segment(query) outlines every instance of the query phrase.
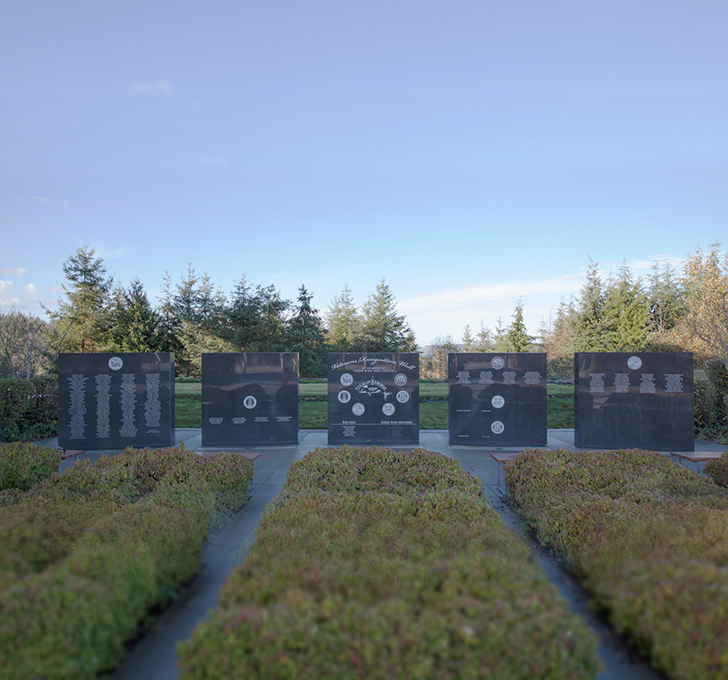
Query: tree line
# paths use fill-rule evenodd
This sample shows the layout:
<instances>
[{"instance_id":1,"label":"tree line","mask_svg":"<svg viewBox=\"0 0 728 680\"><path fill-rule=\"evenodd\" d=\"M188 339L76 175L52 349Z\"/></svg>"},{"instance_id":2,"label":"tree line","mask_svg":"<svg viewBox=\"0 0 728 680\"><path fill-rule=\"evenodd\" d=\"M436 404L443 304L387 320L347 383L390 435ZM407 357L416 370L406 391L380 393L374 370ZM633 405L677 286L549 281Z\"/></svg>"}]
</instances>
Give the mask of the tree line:
<instances>
[{"instance_id":1,"label":"tree line","mask_svg":"<svg viewBox=\"0 0 728 680\"><path fill-rule=\"evenodd\" d=\"M156 305L151 303L141 281L135 279L127 286L113 282L93 248L83 245L63 263L63 295L55 309L46 309L50 322L15 311L0 316L0 375L31 377L53 369L58 352L174 352L178 375L199 377L203 352L298 351L301 376L325 376L328 351L417 352L415 337L404 316L397 313L396 298L383 278L361 308L354 304L352 291L346 285L323 313L312 306L312 294L301 284L296 301L285 300L274 285L251 284L242 274L229 296L216 289L207 272L199 276L192 265L176 285L167 272ZM448 336L438 338L421 359L422 378L446 378L448 352L547 352L550 377L571 378L574 351L694 351L697 366L716 356L728 367L728 255L721 255L719 243L713 243L705 254L698 246L688 257L680 274L667 263L656 263L650 276L643 279L634 275L625 262L616 273L603 277L597 264L590 259L584 284L576 295L562 301L552 320L544 321L535 336L528 334L523 318L523 300L518 301L508 326L500 318L494 330L482 324L477 332L466 325L460 343Z\"/></svg>"},{"instance_id":2,"label":"tree line","mask_svg":"<svg viewBox=\"0 0 728 680\"><path fill-rule=\"evenodd\" d=\"M152 303L141 281L135 279L125 286L108 277L103 261L90 246L83 245L63 263L63 294L55 309L44 308L51 322L14 311L0 317L0 375L30 376L53 369L58 352L174 352L177 375L199 377L201 372L201 355L208 352L298 352L301 376L326 376L328 351L350 351L389 352L416 351L415 338L403 315L397 313L395 297L383 278L361 308L355 306L348 286L331 304L323 316L312 304L312 294L301 284L296 301L284 299L274 285L251 284L242 274L228 297L215 286L207 273L198 275L191 263L179 282L174 284L167 272L156 305Z\"/></svg>"},{"instance_id":3,"label":"tree line","mask_svg":"<svg viewBox=\"0 0 728 680\"><path fill-rule=\"evenodd\" d=\"M460 343L448 336L436 340L430 354L422 363L422 377L445 377L447 373L447 353L452 352L547 352L550 377L571 380L573 376L573 356L574 352L669 351L690 351L694 353L697 367L702 367L710 358L719 358L728 369L728 254L721 255L720 244L715 242L705 254L699 246L688 257L680 274L666 262L656 262L647 278L636 277L624 261L616 273L603 277L596 262L589 260L585 282L577 295L562 300L554 318L541 324L536 336L529 335L523 322L523 302L519 299L508 327L500 319L494 331L482 325L476 334L466 325Z\"/></svg>"}]
</instances>

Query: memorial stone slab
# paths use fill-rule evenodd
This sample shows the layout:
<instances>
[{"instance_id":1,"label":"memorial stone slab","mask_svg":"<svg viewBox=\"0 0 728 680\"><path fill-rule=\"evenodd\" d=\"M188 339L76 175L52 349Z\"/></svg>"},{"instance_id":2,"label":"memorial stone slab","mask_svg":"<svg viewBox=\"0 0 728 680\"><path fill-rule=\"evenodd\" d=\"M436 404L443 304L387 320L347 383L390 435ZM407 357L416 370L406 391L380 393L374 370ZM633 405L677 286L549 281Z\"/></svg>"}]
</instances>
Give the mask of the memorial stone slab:
<instances>
[{"instance_id":1,"label":"memorial stone slab","mask_svg":"<svg viewBox=\"0 0 728 680\"><path fill-rule=\"evenodd\" d=\"M328 443L333 444L402 446L419 444L419 355L415 353L328 353Z\"/></svg>"},{"instance_id":2,"label":"memorial stone slab","mask_svg":"<svg viewBox=\"0 0 728 680\"><path fill-rule=\"evenodd\" d=\"M65 449L103 450L133 447L151 447L174 446L175 439L174 388L174 355L170 353L87 353L79 354L61 353L59 357L59 412L58 435L59 446Z\"/></svg>"},{"instance_id":3,"label":"memorial stone slab","mask_svg":"<svg viewBox=\"0 0 728 680\"><path fill-rule=\"evenodd\" d=\"M239 447L271 445L298 444L298 352L244 352L240 353L202 353L202 447L235 446Z\"/></svg>"},{"instance_id":4,"label":"memorial stone slab","mask_svg":"<svg viewBox=\"0 0 728 680\"><path fill-rule=\"evenodd\" d=\"M547 407L546 378L547 362L546 353L452 353L448 355L449 401L449 439L451 445L488 447L545 446L547 441Z\"/></svg>"},{"instance_id":5,"label":"memorial stone slab","mask_svg":"<svg viewBox=\"0 0 728 680\"><path fill-rule=\"evenodd\" d=\"M575 445L579 447L612 449L637 448L660 451L694 451L694 403L693 354L688 352L674 353L637 352L633 353L576 353L574 360L575 390Z\"/></svg>"}]
</instances>

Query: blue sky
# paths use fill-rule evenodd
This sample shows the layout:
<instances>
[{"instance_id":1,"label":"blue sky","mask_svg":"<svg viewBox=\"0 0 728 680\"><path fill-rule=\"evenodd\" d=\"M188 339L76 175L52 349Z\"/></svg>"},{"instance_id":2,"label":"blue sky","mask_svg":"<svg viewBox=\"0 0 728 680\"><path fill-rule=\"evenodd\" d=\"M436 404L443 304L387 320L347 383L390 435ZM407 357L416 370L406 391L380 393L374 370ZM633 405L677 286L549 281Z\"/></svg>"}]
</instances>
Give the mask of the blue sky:
<instances>
[{"instance_id":1,"label":"blue sky","mask_svg":"<svg viewBox=\"0 0 728 680\"><path fill-rule=\"evenodd\" d=\"M125 285L138 276L154 299L167 270L176 284L191 264L227 293L243 273L249 282L275 286L290 300L304 283L322 311L347 283L361 304L384 276L422 346L442 334L460 338L465 325L494 327L500 316L507 324L520 297L531 333L557 309L561 297L578 292L590 255L606 274L625 259L635 273L647 275L653 261L667 259L678 267L686 254L728 236L728 2L653 0L526 1L516 0L257 1L175 0L0 0L0 308L39 312L39 301L53 306L61 291L63 262L84 242L97 248L111 277Z\"/></svg>"}]
</instances>

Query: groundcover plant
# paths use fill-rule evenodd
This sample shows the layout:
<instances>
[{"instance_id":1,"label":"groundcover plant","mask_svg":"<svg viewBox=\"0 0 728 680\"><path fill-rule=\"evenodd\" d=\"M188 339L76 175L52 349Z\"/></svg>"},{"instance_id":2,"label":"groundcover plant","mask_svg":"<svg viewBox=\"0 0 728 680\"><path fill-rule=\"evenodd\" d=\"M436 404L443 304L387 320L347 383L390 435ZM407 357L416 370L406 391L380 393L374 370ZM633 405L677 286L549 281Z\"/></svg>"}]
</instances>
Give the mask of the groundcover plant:
<instances>
[{"instance_id":1,"label":"groundcover plant","mask_svg":"<svg viewBox=\"0 0 728 680\"><path fill-rule=\"evenodd\" d=\"M556 551L583 581L620 632L626 633L654 666L676 680L716 680L728 678L728 490L676 464L664 455L638 450L586 452L527 450L506 466L505 481L520 514L542 542Z\"/></svg>"},{"instance_id":2,"label":"groundcover plant","mask_svg":"<svg viewBox=\"0 0 728 680\"><path fill-rule=\"evenodd\" d=\"M728 452L724 452L720 459L707 462L703 470L717 485L724 487L728 487Z\"/></svg>"},{"instance_id":3,"label":"groundcover plant","mask_svg":"<svg viewBox=\"0 0 728 680\"><path fill-rule=\"evenodd\" d=\"M522 678L594 678L599 669L595 638L580 619L573 616L541 571L532 562L528 548L513 535L483 497L480 481L461 470L456 461L426 450L403 453L381 448L343 448L339 450L317 450L291 465L283 490L266 510L248 557L227 579L211 619L199 625L191 639L181 646L182 677L188 680L232 677L259 678Z\"/></svg>"},{"instance_id":4,"label":"groundcover plant","mask_svg":"<svg viewBox=\"0 0 728 680\"><path fill-rule=\"evenodd\" d=\"M169 601L176 589L199 570L203 545L211 526L246 503L252 478L252 464L239 454L221 454L209 460L179 448L156 450L129 450L115 457L103 457L94 465L81 460L63 475L45 473L26 491L26 478L19 487L0 490L0 675L4 680L97 678L99 673L113 667L122 657L125 641L135 636L150 610Z\"/></svg>"}]
</instances>

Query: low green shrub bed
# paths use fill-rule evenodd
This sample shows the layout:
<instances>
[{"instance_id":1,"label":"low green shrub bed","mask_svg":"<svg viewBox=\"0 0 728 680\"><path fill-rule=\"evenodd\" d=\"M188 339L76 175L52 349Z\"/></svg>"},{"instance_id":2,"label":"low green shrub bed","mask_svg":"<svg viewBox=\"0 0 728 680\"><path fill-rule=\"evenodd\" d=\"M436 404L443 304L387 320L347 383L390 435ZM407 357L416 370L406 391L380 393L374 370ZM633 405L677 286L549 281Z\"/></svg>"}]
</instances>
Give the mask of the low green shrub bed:
<instances>
[{"instance_id":1,"label":"low green shrub bed","mask_svg":"<svg viewBox=\"0 0 728 680\"><path fill-rule=\"evenodd\" d=\"M543 574L533 565L528 548L507 530L497 513L484 501L480 481L463 471L454 460L420 449L406 454L380 448L344 448L337 450L316 450L291 466L282 493L267 507L248 557L225 581L214 616L197 627L191 639L180 646L182 677L189 680L226 678L476 678L593 678L599 670L595 639L582 621L573 616Z\"/></svg>"},{"instance_id":2,"label":"low green shrub bed","mask_svg":"<svg viewBox=\"0 0 728 680\"><path fill-rule=\"evenodd\" d=\"M181 448L157 450L129 450L115 457L103 457L94 465L81 460L63 475L55 474L24 492L15 490L0 497L0 649L0 676L4 679L93 679L119 662L127 640L134 638L150 611L169 602L178 587L199 571L203 545L211 526L246 502L252 477L252 464L239 454L221 454L209 460Z\"/></svg>"},{"instance_id":3,"label":"low green shrub bed","mask_svg":"<svg viewBox=\"0 0 728 680\"><path fill-rule=\"evenodd\" d=\"M718 485L724 487L728 487L728 452L725 452L720 459L716 460L708 461L703 468L703 472L713 480Z\"/></svg>"},{"instance_id":4,"label":"low green shrub bed","mask_svg":"<svg viewBox=\"0 0 728 680\"><path fill-rule=\"evenodd\" d=\"M726 679L728 671L728 491L678 465L663 455L639 450L586 452L526 450L505 467L505 479L509 492L523 519L545 545L564 557L572 571L581 578L619 631L627 635L652 664L672 678L684 680Z\"/></svg>"},{"instance_id":5,"label":"low green shrub bed","mask_svg":"<svg viewBox=\"0 0 728 680\"><path fill-rule=\"evenodd\" d=\"M24 491L29 489L35 484L50 477L53 473L57 472L61 461L59 452L48 447L35 446L31 444L16 442L17 443L0 444L0 490L13 489Z\"/></svg>"}]
</instances>

